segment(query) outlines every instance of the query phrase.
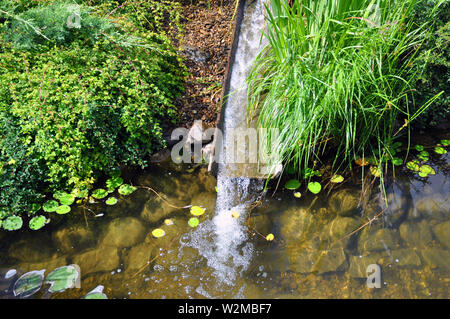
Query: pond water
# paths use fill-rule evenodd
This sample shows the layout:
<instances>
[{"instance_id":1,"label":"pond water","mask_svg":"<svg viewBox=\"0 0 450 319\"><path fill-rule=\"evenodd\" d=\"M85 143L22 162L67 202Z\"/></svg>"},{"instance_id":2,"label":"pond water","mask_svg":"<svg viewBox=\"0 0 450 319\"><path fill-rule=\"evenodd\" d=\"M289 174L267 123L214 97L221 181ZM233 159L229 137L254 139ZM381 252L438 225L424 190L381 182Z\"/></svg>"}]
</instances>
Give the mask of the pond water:
<instances>
[{"instance_id":1,"label":"pond water","mask_svg":"<svg viewBox=\"0 0 450 319\"><path fill-rule=\"evenodd\" d=\"M215 220L217 180L202 166L194 168L177 166L171 163L154 164L144 172L124 172L123 179L136 185L152 187L174 206L199 205L206 209L198 227L192 229L188 224L190 214L189 208L179 209L169 206L151 191L141 188L127 197L121 197L116 205L110 206L100 203L74 208L70 214L62 216L53 214L51 223L40 231L24 230L10 233L0 232L0 298L14 298L10 288L15 278L25 272L46 269L47 274L59 266L77 264L81 271L81 286L60 293L48 294L44 288L30 298L80 298L100 284L108 298L449 298L450 224L449 216L450 210L450 154L441 155L431 154L429 164L436 170L436 174L422 178L400 166L386 182L386 193L389 205L386 210L376 182L365 187L363 196L356 169L354 178L348 178L329 192L326 188L318 195L308 194L302 187L302 198L295 198L292 192L280 188L274 193L273 188L251 207L250 213L236 218ZM371 264L378 264L381 268L381 288L368 288L366 268ZM218 242L217 229L226 229L226 223L239 223L240 227L232 227L238 232L225 242ZM162 227L166 234L160 238L152 237L151 230ZM11 269L17 269L17 276L5 279L5 273ZM369 224L352 235L346 236L371 220ZM264 237L271 232L275 239L269 242ZM164 219L172 219L173 225L165 225Z\"/></svg>"}]
</instances>

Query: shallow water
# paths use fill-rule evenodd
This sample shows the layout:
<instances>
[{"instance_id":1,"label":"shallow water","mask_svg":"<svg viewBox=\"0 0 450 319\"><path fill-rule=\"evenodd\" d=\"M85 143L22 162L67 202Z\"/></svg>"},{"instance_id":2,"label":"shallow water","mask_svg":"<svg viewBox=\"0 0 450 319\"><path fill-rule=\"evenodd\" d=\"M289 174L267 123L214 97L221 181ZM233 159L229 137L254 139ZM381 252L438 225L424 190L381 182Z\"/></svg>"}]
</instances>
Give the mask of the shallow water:
<instances>
[{"instance_id":1,"label":"shallow water","mask_svg":"<svg viewBox=\"0 0 450 319\"><path fill-rule=\"evenodd\" d=\"M74 263L81 267L81 287L50 295L43 288L31 298L80 298L99 285L103 285L108 298L449 298L449 272L450 154L438 155L433 154L429 164L436 170L436 175L420 178L403 168L396 169L396 176L387 180L387 195L390 205L380 217L348 238L343 238L383 210L383 204L376 182L364 198L364 203L359 203L361 187L349 180L329 192L323 190L319 196L305 194L299 199L294 197L291 191L280 190L273 195L273 188L246 217L222 219L215 218L216 179L208 174L205 167L199 167L193 171L171 164L155 164L144 172L124 173L125 181L154 188L176 206L199 205L206 208L206 213L199 217L200 225L194 230L187 223L190 216L189 209L175 209L165 204L152 192L140 189L131 195L120 199L117 205L109 207L101 203L87 205L86 218L80 206L64 217L51 216L52 222L40 231L24 230L12 233L0 232L0 298L12 298L11 289L12 279L3 279L8 269L17 269L19 275L27 271L46 269L46 274L57 267ZM231 247L234 241L218 242L216 232L211 231L219 222L222 229L228 229L223 223L241 223L240 233L228 234L243 239L237 247ZM367 288L366 267L373 262L381 266L381 288ZM158 227L164 229L167 235L158 239L152 237L151 231ZM269 233L274 233L275 241L269 242L264 238ZM172 219L174 224L169 226L164 224L166 218ZM99 213L104 213L103 217L93 217Z\"/></svg>"}]
</instances>

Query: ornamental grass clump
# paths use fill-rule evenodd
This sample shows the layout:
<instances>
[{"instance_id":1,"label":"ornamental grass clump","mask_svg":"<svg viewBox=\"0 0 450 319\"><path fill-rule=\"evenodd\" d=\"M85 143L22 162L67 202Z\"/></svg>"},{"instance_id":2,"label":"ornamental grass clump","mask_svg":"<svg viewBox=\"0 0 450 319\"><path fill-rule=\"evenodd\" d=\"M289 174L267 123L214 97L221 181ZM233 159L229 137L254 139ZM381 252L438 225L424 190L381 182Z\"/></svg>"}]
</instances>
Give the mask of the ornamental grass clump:
<instances>
[{"instance_id":1,"label":"ornamental grass clump","mask_svg":"<svg viewBox=\"0 0 450 319\"><path fill-rule=\"evenodd\" d=\"M411 114L408 101L413 93L416 76L410 69L416 58L416 52L427 35L426 24L415 27L409 17L417 1L413 0L404 1L382 0L375 1L351 0L346 1L336 0L272 0L267 8L267 29L265 33L269 43L258 56L248 79L248 119L257 118L259 127L279 130L277 135L268 134L265 142L272 147L272 161L291 164L298 172L302 172L328 150L333 150L333 169L348 167L357 156L375 156L380 164L390 157L389 148L395 135L429 105L432 100L417 109L416 114Z\"/></svg>"}]
</instances>

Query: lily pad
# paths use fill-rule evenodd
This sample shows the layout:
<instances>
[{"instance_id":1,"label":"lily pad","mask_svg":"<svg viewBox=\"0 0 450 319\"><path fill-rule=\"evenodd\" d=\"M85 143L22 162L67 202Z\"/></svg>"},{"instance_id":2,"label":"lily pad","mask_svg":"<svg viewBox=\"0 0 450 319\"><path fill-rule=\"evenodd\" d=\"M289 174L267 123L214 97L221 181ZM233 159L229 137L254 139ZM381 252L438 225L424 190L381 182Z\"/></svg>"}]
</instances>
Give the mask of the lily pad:
<instances>
[{"instance_id":1,"label":"lily pad","mask_svg":"<svg viewBox=\"0 0 450 319\"><path fill-rule=\"evenodd\" d=\"M267 241L273 241L274 239L274 235L271 233L267 235L266 238Z\"/></svg>"},{"instance_id":2,"label":"lily pad","mask_svg":"<svg viewBox=\"0 0 450 319\"><path fill-rule=\"evenodd\" d=\"M106 204L111 206L117 204L118 201L117 198L113 197L108 198L105 202Z\"/></svg>"},{"instance_id":3,"label":"lily pad","mask_svg":"<svg viewBox=\"0 0 450 319\"><path fill-rule=\"evenodd\" d=\"M169 225L169 226L174 224L173 220L171 219L165 219L164 222L165 225Z\"/></svg>"},{"instance_id":4,"label":"lily pad","mask_svg":"<svg viewBox=\"0 0 450 319\"><path fill-rule=\"evenodd\" d=\"M406 163L406 167L410 170L415 171L419 171L420 169L420 168L419 164L415 161L410 161Z\"/></svg>"},{"instance_id":5,"label":"lily pad","mask_svg":"<svg viewBox=\"0 0 450 319\"><path fill-rule=\"evenodd\" d=\"M61 193L56 193L52 196L54 196L54 198L58 199L61 204L64 205L70 205L75 201L75 197L73 194L69 194L65 192L59 192Z\"/></svg>"},{"instance_id":6,"label":"lily pad","mask_svg":"<svg viewBox=\"0 0 450 319\"><path fill-rule=\"evenodd\" d=\"M420 172L421 172L428 175L428 174L435 175L436 173L435 171L431 166L427 165L422 165L420 168Z\"/></svg>"},{"instance_id":7,"label":"lily pad","mask_svg":"<svg viewBox=\"0 0 450 319\"><path fill-rule=\"evenodd\" d=\"M448 152L442 147L435 147L434 150L435 153L442 155L442 154L446 154Z\"/></svg>"},{"instance_id":8,"label":"lily pad","mask_svg":"<svg viewBox=\"0 0 450 319\"><path fill-rule=\"evenodd\" d=\"M341 183L343 180L344 182L344 180L343 176L339 175L340 174L336 174L334 175L333 175L330 181L333 183Z\"/></svg>"},{"instance_id":9,"label":"lily pad","mask_svg":"<svg viewBox=\"0 0 450 319\"><path fill-rule=\"evenodd\" d=\"M66 214L70 212L71 210L70 206L66 205L62 205L60 206L56 209L56 213L61 215L62 214Z\"/></svg>"},{"instance_id":10,"label":"lily pad","mask_svg":"<svg viewBox=\"0 0 450 319\"><path fill-rule=\"evenodd\" d=\"M370 168L370 172L376 177L380 177L381 175L381 171L379 167L375 166L371 166Z\"/></svg>"},{"instance_id":11,"label":"lily pad","mask_svg":"<svg viewBox=\"0 0 450 319\"><path fill-rule=\"evenodd\" d=\"M66 266L60 267L52 271L47 277L44 284L50 284L50 288L48 290L50 293L61 292L67 289L75 287L75 285L80 276L79 272L74 265L70 265Z\"/></svg>"},{"instance_id":12,"label":"lily pad","mask_svg":"<svg viewBox=\"0 0 450 319\"><path fill-rule=\"evenodd\" d=\"M42 206L40 204L34 203L32 205L29 213L32 214L33 214L40 210Z\"/></svg>"},{"instance_id":13,"label":"lily pad","mask_svg":"<svg viewBox=\"0 0 450 319\"><path fill-rule=\"evenodd\" d=\"M78 189L74 189L72 193L72 195L78 198L87 198L89 195L89 190L87 189L81 189L83 190Z\"/></svg>"},{"instance_id":14,"label":"lily pad","mask_svg":"<svg viewBox=\"0 0 450 319\"><path fill-rule=\"evenodd\" d=\"M113 177L109 179L106 181L106 185L108 189L109 190L113 190L117 188L123 184L123 180L122 178L117 176L118 177Z\"/></svg>"},{"instance_id":15,"label":"lily pad","mask_svg":"<svg viewBox=\"0 0 450 319\"><path fill-rule=\"evenodd\" d=\"M321 190L321 184L317 182L309 182L308 185L308 189L314 194L318 194Z\"/></svg>"},{"instance_id":16,"label":"lily pad","mask_svg":"<svg viewBox=\"0 0 450 319\"><path fill-rule=\"evenodd\" d=\"M450 140L444 139L442 139L441 142L442 145L445 146L450 146Z\"/></svg>"},{"instance_id":17,"label":"lily pad","mask_svg":"<svg viewBox=\"0 0 450 319\"><path fill-rule=\"evenodd\" d=\"M108 195L108 192L104 189L97 189L92 192L92 197L96 199L102 199Z\"/></svg>"},{"instance_id":18,"label":"lily pad","mask_svg":"<svg viewBox=\"0 0 450 319\"><path fill-rule=\"evenodd\" d=\"M199 225L199 221L198 218L194 217L192 218L190 218L188 222L189 226L193 228L197 227Z\"/></svg>"},{"instance_id":19,"label":"lily pad","mask_svg":"<svg viewBox=\"0 0 450 319\"><path fill-rule=\"evenodd\" d=\"M119 188L118 193L119 191L119 194L126 196L131 194L132 193L137 190L137 188L128 184L122 184Z\"/></svg>"},{"instance_id":20,"label":"lily pad","mask_svg":"<svg viewBox=\"0 0 450 319\"><path fill-rule=\"evenodd\" d=\"M3 220L3 228L10 231L17 230L21 228L23 224L23 221L21 217L19 216L10 216Z\"/></svg>"},{"instance_id":21,"label":"lily pad","mask_svg":"<svg viewBox=\"0 0 450 319\"><path fill-rule=\"evenodd\" d=\"M22 298L25 298L30 296L37 292L41 288L43 281L44 277L45 269L38 271L33 271L26 273L19 278L15 283L13 289L14 296Z\"/></svg>"},{"instance_id":22,"label":"lily pad","mask_svg":"<svg viewBox=\"0 0 450 319\"><path fill-rule=\"evenodd\" d=\"M429 159L429 153L426 151L421 151L417 156L417 158L423 161L428 161Z\"/></svg>"},{"instance_id":23,"label":"lily pad","mask_svg":"<svg viewBox=\"0 0 450 319\"><path fill-rule=\"evenodd\" d=\"M104 286L100 285L98 286L83 297L82 299L108 299L106 295L103 292Z\"/></svg>"},{"instance_id":24,"label":"lily pad","mask_svg":"<svg viewBox=\"0 0 450 319\"><path fill-rule=\"evenodd\" d=\"M152 234L155 238L159 238L164 236L165 235L165 231L159 228L156 229L155 228L152 232Z\"/></svg>"},{"instance_id":25,"label":"lily pad","mask_svg":"<svg viewBox=\"0 0 450 319\"><path fill-rule=\"evenodd\" d=\"M301 183L297 180L296 179L292 179L288 181L287 181L285 185L285 188L289 190L294 190L300 187Z\"/></svg>"},{"instance_id":26,"label":"lily pad","mask_svg":"<svg viewBox=\"0 0 450 319\"><path fill-rule=\"evenodd\" d=\"M46 224L47 220L45 217L45 216L40 215L42 216L37 216L32 218L29 222L29 228L33 230L38 230L40 229Z\"/></svg>"},{"instance_id":27,"label":"lily pad","mask_svg":"<svg viewBox=\"0 0 450 319\"><path fill-rule=\"evenodd\" d=\"M49 200L43 204L42 209L46 212L55 212L59 205L59 203L57 201L53 200Z\"/></svg>"},{"instance_id":28,"label":"lily pad","mask_svg":"<svg viewBox=\"0 0 450 319\"><path fill-rule=\"evenodd\" d=\"M392 160L392 164L396 166L399 166L403 164L403 160L397 157L394 157Z\"/></svg>"},{"instance_id":29,"label":"lily pad","mask_svg":"<svg viewBox=\"0 0 450 319\"><path fill-rule=\"evenodd\" d=\"M205 209L199 206L192 206L190 209L190 213L195 216L200 216L204 214L205 210Z\"/></svg>"},{"instance_id":30,"label":"lily pad","mask_svg":"<svg viewBox=\"0 0 450 319\"><path fill-rule=\"evenodd\" d=\"M424 146L422 145L415 145L415 149L420 152L424 150Z\"/></svg>"},{"instance_id":31,"label":"lily pad","mask_svg":"<svg viewBox=\"0 0 450 319\"><path fill-rule=\"evenodd\" d=\"M301 198L301 193L299 192L295 192L293 193L294 197L299 198Z\"/></svg>"}]
</instances>

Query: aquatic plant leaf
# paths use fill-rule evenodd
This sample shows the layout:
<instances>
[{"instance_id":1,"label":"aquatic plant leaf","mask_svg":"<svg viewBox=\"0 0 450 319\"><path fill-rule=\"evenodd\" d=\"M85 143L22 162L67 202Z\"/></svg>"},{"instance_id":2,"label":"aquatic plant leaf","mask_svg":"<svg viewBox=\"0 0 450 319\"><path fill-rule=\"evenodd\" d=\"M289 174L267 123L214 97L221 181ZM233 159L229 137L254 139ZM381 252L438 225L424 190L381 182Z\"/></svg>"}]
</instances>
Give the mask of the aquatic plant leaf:
<instances>
[{"instance_id":1,"label":"aquatic plant leaf","mask_svg":"<svg viewBox=\"0 0 450 319\"><path fill-rule=\"evenodd\" d=\"M45 284L50 284L48 291L51 293L66 291L64 290L75 287L75 285L80 276L79 272L74 265L70 265L66 266L60 267L54 270L47 276L45 280Z\"/></svg>"},{"instance_id":2,"label":"aquatic plant leaf","mask_svg":"<svg viewBox=\"0 0 450 319\"><path fill-rule=\"evenodd\" d=\"M431 166L427 165L422 165L420 168L420 172L421 172L428 175L428 174L435 175L436 173L435 171Z\"/></svg>"},{"instance_id":3,"label":"aquatic plant leaf","mask_svg":"<svg viewBox=\"0 0 450 319\"><path fill-rule=\"evenodd\" d=\"M232 213L232 217L236 219L238 219L240 217L240 213L237 211L233 211Z\"/></svg>"},{"instance_id":4,"label":"aquatic plant leaf","mask_svg":"<svg viewBox=\"0 0 450 319\"><path fill-rule=\"evenodd\" d=\"M76 197L77 198L87 198L89 195L89 190L87 189L81 189L83 190L78 189L74 189L72 193L72 195Z\"/></svg>"},{"instance_id":5,"label":"aquatic plant leaf","mask_svg":"<svg viewBox=\"0 0 450 319\"><path fill-rule=\"evenodd\" d=\"M292 179L288 181L287 181L285 185L285 188L289 190L294 190L300 187L301 183L297 180L296 179Z\"/></svg>"},{"instance_id":6,"label":"aquatic plant leaf","mask_svg":"<svg viewBox=\"0 0 450 319\"><path fill-rule=\"evenodd\" d=\"M128 184L122 184L119 188L118 193L119 191L119 194L126 196L131 194L132 193L137 190L137 188Z\"/></svg>"},{"instance_id":7,"label":"aquatic plant leaf","mask_svg":"<svg viewBox=\"0 0 450 319\"><path fill-rule=\"evenodd\" d=\"M429 174L424 172L420 172L417 174L421 177L427 177L428 175Z\"/></svg>"},{"instance_id":8,"label":"aquatic plant leaf","mask_svg":"<svg viewBox=\"0 0 450 319\"><path fill-rule=\"evenodd\" d=\"M169 225L169 226L174 224L172 219L165 219L164 222L165 225Z\"/></svg>"},{"instance_id":9,"label":"aquatic plant leaf","mask_svg":"<svg viewBox=\"0 0 450 319\"><path fill-rule=\"evenodd\" d=\"M266 238L267 241L273 241L274 239L274 235L271 233L267 235Z\"/></svg>"},{"instance_id":10,"label":"aquatic plant leaf","mask_svg":"<svg viewBox=\"0 0 450 319\"><path fill-rule=\"evenodd\" d=\"M10 231L17 230L21 228L23 224L23 221L21 217L19 216L10 216L3 220L3 228L6 230Z\"/></svg>"},{"instance_id":11,"label":"aquatic plant leaf","mask_svg":"<svg viewBox=\"0 0 450 319\"><path fill-rule=\"evenodd\" d=\"M59 203L57 201L53 200L49 200L43 204L42 209L46 212L55 212L59 205Z\"/></svg>"},{"instance_id":12,"label":"aquatic plant leaf","mask_svg":"<svg viewBox=\"0 0 450 319\"><path fill-rule=\"evenodd\" d=\"M402 142L395 142L392 146L393 149L397 149L403 145Z\"/></svg>"},{"instance_id":13,"label":"aquatic plant leaf","mask_svg":"<svg viewBox=\"0 0 450 319\"><path fill-rule=\"evenodd\" d=\"M45 269L38 271L33 271L26 273L19 278L15 283L13 289L13 293L15 297L25 298L30 296L37 292L41 288L43 281L44 277Z\"/></svg>"},{"instance_id":14,"label":"aquatic plant leaf","mask_svg":"<svg viewBox=\"0 0 450 319\"><path fill-rule=\"evenodd\" d=\"M194 228L198 226L199 225L199 221L198 218L194 217L193 217L189 219L188 223L190 227Z\"/></svg>"},{"instance_id":15,"label":"aquatic plant leaf","mask_svg":"<svg viewBox=\"0 0 450 319\"><path fill-rule=\"evenodd\" d=\"M102 199L108 195L108 192L104 189L97 189L92 192L92 197L94 197L96 199Z\"/></svg>"},{"instance_id":16,"label":"aquatic plant leaf","mask_svg":"<svg viewBox=\"0 0 450 319\"><path fill-rule=\"evenodd\" d=\"M33 203L32 205L29 213L32 214L33 214L40 210L42 206L41 205L37 203Z\"/></svg>"},{"instance_id":17,"label":"aquatic plant leaf","mask_svg":"<svg viewBox=\"0 0 450 319\"><path fill-rule=\"evenodd\" d=\"M417 156L417 158L423 161L428 161L429 159L429 153L426 151L421 151Z\"/></svg>"},{"instance_id":18,"label":"aquatic plant leaf","mask_svg":"<svg viewBox=\"0 0 450 319\"><path fill-rule=\"evenodd\" d=\"M317 194L321 191L321 184L317 182L309 182L308 184L308 188L312 193Z\"/></svg>"},{"instance_id":19,"label":"aquatic plant leaf","mask_svg":"<svg viewBox=\"0 0 450 319\"><path fill-rule=\"evenodd\" d=\"M204 214L205 210L205 209L199 206L192 206L190 209L190 213L195 216L200 216Z\"/></svg>"},{"instance_id":20,"label":"aquatic plant leaf","mask_svg":"<svg viewBox=\"0 0 450 319\"><path fill-rule=\"evenodd\" d=\"M415 171L419 171L420 167L415 161L410 161L406 163L406 167L410 170Z\"/></svg>"},{"instance_id":21,"label":"aquatic plant leaf","mask_svg":"<svg viewBox=\"0 0 450 319\"><path fill-rule=\"evenodd\" d=\"M370 168L370 172L376 177L380 177L381 175L381 171L379 167L375 166L371 166Z\"/></svg>"},{"instance_id":22,"label":"aquatic plant leaf","mask_svg":"<svg viewBox=\"0 0 450 319\"><path fill-rule=\"evenodd\" d=\"M70 212L71 210L70 206L66 205L62 205L60 206L56 209L56 213L61 215L62 214L66 214Z\"/></svg>"},{"instance_id":23,"label":"aquatic plant leaf","mask_svg":"<svg viewBox=\"0 0 450 319\"><path fill-rule=\"evenodd\" d=\"M301 193L299 192L294 192L294 197L299 198L301 198Z\"/></svg>"},{"instance_id":24,"label":"aquatic plant leaf","mask_svg":"<svg viewBox=\"0 0 450 319\"><path fill-rule=\"evenodd\" d=\"M159 228L156 229L155 228L152 232L152 234L155 238L159 238L164 236L165 235L165 231Z\"/></svg>"},{"instance_id":25,"label":"aquatic plant leaf","mask_svg":"<svg viewBox=\"0 0 450 319\"><path fill-rule=\"evenodd\" d=\"M106 204L111 206L117 204L118 201L117 198L113 197L108 198L105 202Z\"/></svg>"},{"instance_id":26,"label":"aquatic plant leaf","mask_svg":"<svg viewBox=\"0 0 450 319\"><path fill-rule=\"evenodd\" d=\"M98 286L83 297L82 299L108 299L106 295L103 292L104 286L100 285Z\"/></svg>"},{"instance_id":27,"label":"aquatic plant leaf","mask_svg":"<svg viewBox=\"0 0 450 319\"><path fill-rule=\"evenodd\" d=\"M415 149L420 152L424 150L424 146L422 145L415 145Z\"/></svg>"},{"instance_id":28,"label":"aquatic plant leaf","mask_svg":"<svg viewBox=\"0 0 450 319\"><path fill-rule=\"evenodd\" d=\"M56 199L63 205L70 205L75 201L75 197L73 194L69 194L65 192L57 192L52 196Z\"/></svg>"},{"instance_id":29,"label":"aquatic plant leaf","mask_svg":"<svg viewBox=\"0 0 450 319\"><path fill-rule=\"evenodd\" d=\"M32 218L29 222L29 228L33 230L38 230L40 229L46 224L47 220L45 217L45 216L40 215L42 216L37 216Z\"/></svg>"},{"instance_id":30,"label":"aquatic plant leaf","mask_svg":"<svg viewBox=\"0 0 450 319\"><path fill-rule=\"evenodd\" d=\"M450 146L450 140L444 139L442 139L441 142L442 145L445 146Z\"/></svg>"},{"instance_id":31,"label":"aquatic plant leaf","mask_svg":"<svg viewBox=\"0 0 450 319\"><path fill-rule=\"evenodd\" d=\"M399 166L403 164L403 160L397 157L394 157L392 160L392 164L396 166Z\"/></svg>"},{"instance_id":32,"label":"aquatic plant leaf","mask_svg":"<svg viewBox=\"0 0 450 319\"><path fill-rule=\"evenodd\" d=\"M339 175L340 174L336 174L334 175L333 175L330 181L333 183L341 183L343 180L344 182L344 180L343 176Z\"/></svg>"},{"instance_id":33,"label":"aquatic plant leaf","mask_svg":"<svg viewBox=\"0 0 450 319\"><path fill-rule=\"evenodd\" d=\"M362 158L357 158L355 161L355 163L359 166L364 166L369 165L369 161L365 158L364 159Z\"/></svg>"},{"instance_id":34,"label":"aquatic plant leaf","mask_svg":"<svg viewBox=\"0 0 450 319\"><path fill-rule=\"evenodd\" d=\"M118 177L113 177L109 179L106 181L106 185L108 189L112 189L113 190L117 188L123 184L123 180L122 178L117 176Z\"/></svg>"},{"instance_id":35,"label":"aquatic plant leaf","mask_svg":"<svg viewBox=\"0 0 450 319\"><path fill-rule=\"evenodd\" d=\"M442 147L435 147L434 150L435 153L442 155L442 154L446 154L448 152Z\"/></svg>"}]
</instances>

